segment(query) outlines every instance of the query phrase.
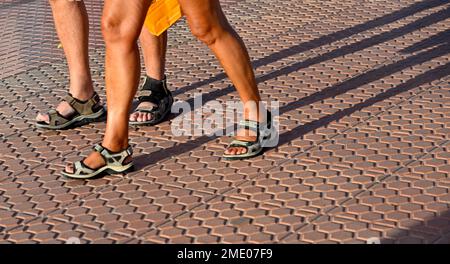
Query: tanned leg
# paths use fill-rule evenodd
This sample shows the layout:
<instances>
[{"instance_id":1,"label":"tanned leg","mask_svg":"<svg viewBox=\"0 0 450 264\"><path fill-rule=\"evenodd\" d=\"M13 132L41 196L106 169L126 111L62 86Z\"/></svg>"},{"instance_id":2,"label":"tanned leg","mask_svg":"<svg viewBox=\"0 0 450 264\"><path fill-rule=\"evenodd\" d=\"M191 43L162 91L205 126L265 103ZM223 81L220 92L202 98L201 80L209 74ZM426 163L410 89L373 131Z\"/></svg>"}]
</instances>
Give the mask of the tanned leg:
<instances>
[{"instance_id":1,"label":"tanned leg","mask_svg":"<svg viewBox=\"0 0 450 264\"><path fill-rule=\"evenodd\" d=\"M143 52L144 63L147 76L153 79L158 80L163 80L165 72L166 53L167 45L167 32L165 32L159 36L155 36L150 33L144 26L141 33L140 38L141 47ZM144 122L152 119L152 113L135 112L130 115L130 121ZM146 108L148 109L155 105L150 102L141 102L138 107Z\"/></svg>"},{"instance_id":2,"label":"tanned leg","mask_svg":"<svg viewBox=\"0 0 450 264\"><path fill-rule=\"evenodd\" d=\"M70 85L69 92L76 98L83 101L91 98L94 92L89 65L88 52L88 42L89 32L88 17L85 6L83 1L49 0L52 11L57 33L65 53L69 69ZM57 106L57 111L64 116L69 116L74 111L67 102L62 102ZM48 122L49 118L47 114L38 114L36 120L41 121Z\"/></svg>"},{"instance_id":3,"label":"tanned leg","mask_svg":"<svg viewBox=\"0 0 450 264\"><path fill-rule=\"evenodd\" d=\"M108 110L106 130L102 143L103 146L111 151L116 152L122 151L128 147L128 125L129 113L134 96L139 82L140 68L139 52L137 42L151 0L105 0L102 22L102 30L105 42L106 50L105 77ZM95 169L105 164L99 153L93 152L83 161L86 165ZM66 171L72 173L73 171L73 164L66 167Z\"/></svg>"},{"instance_id":4,"label":"tanned leg","mask_svg":"<svg viewBox=\"0 0 450 264\"><path fill-rule=\"evenodd\" d=\"M250 59L244 43L228 22L220 6L219 0L178 0L186 17L192 33L203 42L211 49L222 65L225 71L237 90L244 106L244 118L251 120L258 120L263 122L263 115L259 115L259 102L261 101L253 70L250 63ZM244 130L239 130L237 134L236 138L240 140L252 141L256 140L256 135L252 131ZM240 147L229 147L224 153L234 155L246 153L246 148Z\"/></svg>"}]
</instances>

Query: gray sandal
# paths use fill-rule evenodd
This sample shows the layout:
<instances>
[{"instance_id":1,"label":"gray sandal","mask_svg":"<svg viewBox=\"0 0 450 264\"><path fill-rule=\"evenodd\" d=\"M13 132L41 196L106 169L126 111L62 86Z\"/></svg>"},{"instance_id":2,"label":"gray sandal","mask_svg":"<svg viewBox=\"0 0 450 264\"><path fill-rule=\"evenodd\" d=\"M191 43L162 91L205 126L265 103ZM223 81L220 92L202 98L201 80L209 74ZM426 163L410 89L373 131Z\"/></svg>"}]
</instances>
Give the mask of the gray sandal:
<instances>
[{"instance_id":1,"label":"gray sandal","mask_svg":"<svg viewBox=\"0 0 450 264\"><path fill-rule=\"evenodd\" d=\"M126 159L132 156L132 150L131 146L124 150L120 152L115 153L110 151L99 144L94 145L94 150L100 154L103 158L105 162L105 165L97 169L93 169L88 167L83 161L78 161L74 163L74 173L70 173L64 170L61 174L69 178L84 179L95 178L103 173L112 174L123 173L129 171L133 169L133 162L131 161L125 164Z\"/></svg>"},{"instance_id":2,"label":"gray sandal","mask_svg":"<svg viewBox=\"0 0 450 264\"><path fill-rule=\"evenodd\" d=\"M138 107L135 111L135 113L148 113L152 114L152 118L149 120L141 122L139 121L130 121L129 123L132 125L155 125L159 123L164 120L170 112L171 108L173 104L173 97L167 86L166 78L161 81L156 81L151 78L147 76L145 81L138 94L138 99L139 103L144 102L149 102L156 105L149 108L142 107Z\"/></svg>"},{"instance_id":3,"label":"gray sandal","mask_svg":"<svg viewBox=\"0 0 450 264\"><path fill-rule=\"evenodd\" d=\"M234 147L243 147L247 149L247 152L243 154L239 154L235 155L231 154L223 154L223 157L227 160L238 160L250 158L254 157L260 154L263 150L266 144L267 140L269 140L274 132L273 127L271 114L268 110L267 115L267 122L263 123L260 123L256 121L248 120L244 120L240 121L239 126L244 129L256 132L256 141L233 140L227 148Z\"/></svg>"},{"instance_id":4,"label":"gray sandal","mask_svg":"<svg viewBox=\"0 0 450 264\"><path fill-rule=\"evenodd\" d=\"M89 100L85 101L81 101L75 98L69 93L64 99L73 109L74 113L69 116L62 116L60 113L53 109L48 112L49 118L49 123L42 121L36 121L36 127L41 128L54 130L61 129L66 129L70 127L83 125L91 122L96 121L102 117L106 112L104 108L100 103L100 98L97 93L94 92L94 94Z\"/></svg>"}]
</instances>

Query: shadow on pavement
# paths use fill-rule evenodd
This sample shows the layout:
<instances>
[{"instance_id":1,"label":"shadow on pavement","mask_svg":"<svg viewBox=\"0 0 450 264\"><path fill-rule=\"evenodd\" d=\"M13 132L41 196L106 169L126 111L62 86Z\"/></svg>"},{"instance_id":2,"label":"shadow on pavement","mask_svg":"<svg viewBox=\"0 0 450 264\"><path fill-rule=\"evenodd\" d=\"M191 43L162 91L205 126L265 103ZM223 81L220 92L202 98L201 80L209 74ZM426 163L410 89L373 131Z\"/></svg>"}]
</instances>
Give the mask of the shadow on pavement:
<instances>
[{"instance_id":1,"label":"shadow on pavement","mask_svg":"<svg viewBox=\"0 0 450 264\"><path fill-rule=\"evenodd\" d=\"M293 46L252 62L254 68L261 67L285 58L335 42L347 38L365 31L385 25L418 13L428 9L435 8L448 3L448 0L426 0L412 5L394 12L355 26L342 30ZM176 95L201 87L226 78L226 74L222 73L205 80L180 88L173 92ZM426 26L437 22L436 18L429 17L426 19L421 19L406 28L405 33L401 34L402 35ZM375 40L382 41L398 37L394 35L403 29L395 29L395 32L382 34ZM347 46L346 51L351 53L364 48L359 47L354 45ZM347 55L339 49L326 57ZM318 58L307 63L303 62L301 67L324 61ZM273 74L268 74L257 81L261 82L273 78ZM440 14L444 19L450 15L447 9L447 13L441 10ZM370 44L370 38L362 44L369 45L374 45L378 43ZM279 70L280 75L286 74L283 70ZM297 67L289 66L291 72ZM228 92L233 91L231 86Z\"/></svg>"},{"instance_id":2,"label":"shadow on pavement","mask_svg":"<svg viewBox=\"0 0 450 264\"><path fill-rule=\"evenodd\" d=\"M424 17L404 26L392 30L342 47L324 54L295 63L262 76L256 77L257 83L263 82L304 69L311 66L357 52L384 42L395 39L420 29L448 19L450 16L450 8L445 9ZM235 91L235 87L231 85L227 87L227 88L210 92L202 95L203 99L203 103L213 100ZM186 101L191 105L193 110L195 98L192 98Z\"/></svg>"},{"instance_id":3,"label":"shadow on pavement","mask_svg":"<svg viewBox=\"0 0 450 264\"><path fill-rule=\"evenodd\" d=\"M280 107L280 114L332 97L339 95L400 71L450 53L450 29L415 44L401 51L404 52L414 52L424 49L429 49L393 63L374 69L335 85L328 87L321 91ZM415 88L419 86L445 77L450 74L450 65L449 63L428 71L365 101L348 108L295 128L280 134L279 146L287 143L331 122L336 121L355 112L391 97ZM314 64L357 51L382 42L393 39L428 25L444 20L450 16L450 12L447 8L404 26L338 49L317 57L303 61L277 71L268 75L272 78L289 73ZM145 167L167 158L167 153L178 155L192 150L218 137L202 136L187 143L180 144L172 147L134 158L139 170ZM234 90L230 87L220 91L214 92L214 97L225 94ZM262 80L270 77L263 75Z\"/></svg>"},{"instance_id":4,"label":"shadow on pavement","mask_svg":"<svg viewBox=\"0 0 450 264\"><path fill-rule=\"evenodd\" d=\"M343 82L306 97L301 100L294 102L280 108L280 115L288 111L341 94L395 73L413 66L424 63L433 59L450 53L450 31L447 31L446 38L442 38L440 34L429 38L427 42L436 46L431 49L377 69L372 70ZM406 81L401 84L353 106L344 110L340 110L335 113L321 118L293 129L280 135L280 141L279 145L285 144L303 135L320 127L325 126L334 121L338 121L342 118L362 109L391 97L428 83L445 77L450 75L450 63L446 63Z\"/></svg>"},{"instance_id":5,"label":"shadow on pavement","mask_svg":"<svg viewBox=\"0 0 450 264\"><path fill-rule=\"evenodd\" d=\"M0 3L0 10L18 6L25 4L26 4L37 1L38 0L15 0L15 1L8 2L10 1L4 3Z\"/></svg>"},{"instance_id":6,"label":"shadow on pavement","mask_svg":"<svg viewBox=\"0 0 450 264\"><path fill-rule=\"evenodd\" d=\"M450 211L445 211L439 215L424 221L419 221L420 223L406 229L394 229L390 234L388 239L381 239L379 243L384 244L390 243L409 244L429 243L444 244L450 244Z\"/></svg>"}]
</instances>

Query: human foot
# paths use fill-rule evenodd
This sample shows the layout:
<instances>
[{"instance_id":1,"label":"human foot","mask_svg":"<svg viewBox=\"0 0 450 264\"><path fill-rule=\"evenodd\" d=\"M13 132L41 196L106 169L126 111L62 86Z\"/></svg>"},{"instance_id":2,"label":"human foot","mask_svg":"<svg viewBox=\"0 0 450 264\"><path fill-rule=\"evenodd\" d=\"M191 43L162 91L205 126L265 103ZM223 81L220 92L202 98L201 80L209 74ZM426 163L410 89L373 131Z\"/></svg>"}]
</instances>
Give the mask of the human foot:
<instances>
[{"instance_id":1,"label":"human foot","mask_svg":"<svg viewBox=\"0 0 450 264\"><path fill-rule=\"evenodd\" d=\"M118 152L113 152L107 149L99 144L94 146L94 151L88 157L81 161L76 162L72 164L68 164L62 174L67 177L72 178L85 179L92 178L96 177L104 172L111 173L121 173L129 170L133 167L132 156L132 150L130 146L126 149Z\"/></svg>"},{"instance_id":2,"label":"human foot","mask_svg":"<svg viewBox=\"0 0 450 264\"><path fill-rule=\"evenodd\" d=\"M52 129L62 129L67 128L73 125L77 125L88 123L96 120L102 116L105 112L104 108L100 103L100 99L97 93L93 92L90 98L86 100L81 100L74 97L70 94L67 95L62 102L58 105L56 109L50 111L46 114L39 113L36 118L36 126L41 128Z\"/></svg>"},{"instance_id":3,"label":"human foot","mask_svg":"<svg viewBox=\"0 0 450 264\"><path fill-rule=\"evenodd\" d=\"M234 136L234 140L237 140L247 142L255 142L257 139L257 132L254 131L249 129L238 129L238 130L235 137ZM231 146L228 146L224 152L227 155L239 155L247 153L247 147L230 145Z\"/></svg>"},{"instance_id":4,"label":"human foot","mask_svg":"<svg viewBox=\"0 0 450 264\"><path fill-rule=\"evenodd\" d=\"M173 103L173 98L171 92L167 88L166 79L161 80L157 80L147 76L145 81L139 92L139 104L135 112L131 114L129 120L131 125L154 125L162 121L167 115L170 111L171 107Z\"/></svg>"},{"instance_id":5,"label":"human foot","mask_svg":"<svg viewBox=\"0 0 450 264\"><path fill-rule=\"evenodd\" d=\"M262 150L264 146L264 141L270 137L272 128L272 120L270 112L267 112L267 121L261 122L250 120L242 120L239 124L240 128L237 133L234 139L224 152L224 158L231 160L235 159L239 159L250 158L255 156L259 154Z\"/></svg>"}]
</instances>

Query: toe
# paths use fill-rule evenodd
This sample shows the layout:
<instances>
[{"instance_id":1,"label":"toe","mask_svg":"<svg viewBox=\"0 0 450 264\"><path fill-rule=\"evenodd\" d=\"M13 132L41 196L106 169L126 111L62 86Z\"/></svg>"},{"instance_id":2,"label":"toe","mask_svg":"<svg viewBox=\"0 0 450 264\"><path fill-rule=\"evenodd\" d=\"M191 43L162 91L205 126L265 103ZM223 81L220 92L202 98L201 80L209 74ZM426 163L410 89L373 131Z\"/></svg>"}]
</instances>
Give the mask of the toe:
<instances>
[{"instance_id":1,"label":"toe","mask_svg":"<svg viewBox=\"0 0 450 264\"><path fill-rule=\"evenodd\" d=\"M147 114L143 113L140 113L139 116L139 120L140 122L144 122L145 120L145 115Z\"/></svg>"},{"instance_id":2,"label":"toe","mask_svg":"<svg viewBox=\"0 0 450 264\"><path fill-rule=\"evenodd\" d=\"M36 121L43 122L49 123L47 122L49 122L49 118L47 114L43 114L39 113L38 114L36 118Z\"/></svg>"},{"instance_id":3,"label":"toe","mask_svg":"<svg viewBox=\"0 0 450 264\"><path fill-rule=\"evenodd\" d=\"M131 114L129 120L133 122L135 122L137 118L137 113L135 112Z\"/></svg>"},{"instance_id":4,"label":"toe","mask_svg":"<svg viewBox=\"0 0 450 264\"><path fill-rule=\"evenodd\" d=\"M141 120L141 113L139 112L137 113L136 114L135 118L136 122L140 122Z\"/></svg>"},{"instance_id":5,"label":"toe","mask_svg":"<svg viewBox=\"0 0 450 264\"><path fill-rule=\"evenodd\" d=\"M240 153L241 154L246 154L247 152L247 148L243 148L245 147L241 148Z\"/></svg>"},{"instance_id":6,"label":"toe","mask_svg":"<svg viewBox=\"0 0 450 264\"><path fill-rule=\"evenodd\" d=\"M237 150L234 146L232 149L231 147L230 154L231 155L236 155L237 154Z\"/></svg>"},{"instance_id":7,"label":"toe","mask_svg":"<svg viewBox=\"0 0 450 264\"><path fill-rule=\"evenodd\" d=\"M152 119L152 114L151 113L147 113L146 116L146 121L148 121Z\"/></svg>"},{"instance_id":8,"label":"toe","mask_svg":"<svg viewBox=\"0 0 450 264\"><path fill-rule=\"evenodd\" d=\"M74 168L73 164L68 164L67 166L66 164L65 171L69 173L74 173Z\"/></svg>"},{"instance_id":9,"label":"toe","mask_svg":"<svg viewBox=\"0 0 450 264\"><path fill-rule=\"evenodd\" d=\"M146 120L147 113L141 113L141 122L145 122Z\"/></svg>"},{"instance_id":10,"label":"toe","mask_svg":"<svg viewBox=\"0 0 450 264\"><path fill-rule=\"evenodd\" d=\"M236 155L238 155L242 154L242 148L238 147L240 148L236 148Z\"/></svg>"},{"instance_id":11,"label":"toe","mask_svg":"<svg viewBox=\"0 0 450 264\"><path fill-rule=\"evenodd\" d=\"M227 148L226 150L225 148L225 153L226 155L230 155L231 153L231 148Z\"/></svg>"},{"instance_id":12,"label":"toe","mask_svg":"<svg viewBox=\"0 0 450 264\"><path fill-rule=\"evenodd\" d=\"M239 148L241 147L237 148L236 153L238 155L244 154L243 153L243 148Z\"/></svg>"}]
</instances>

